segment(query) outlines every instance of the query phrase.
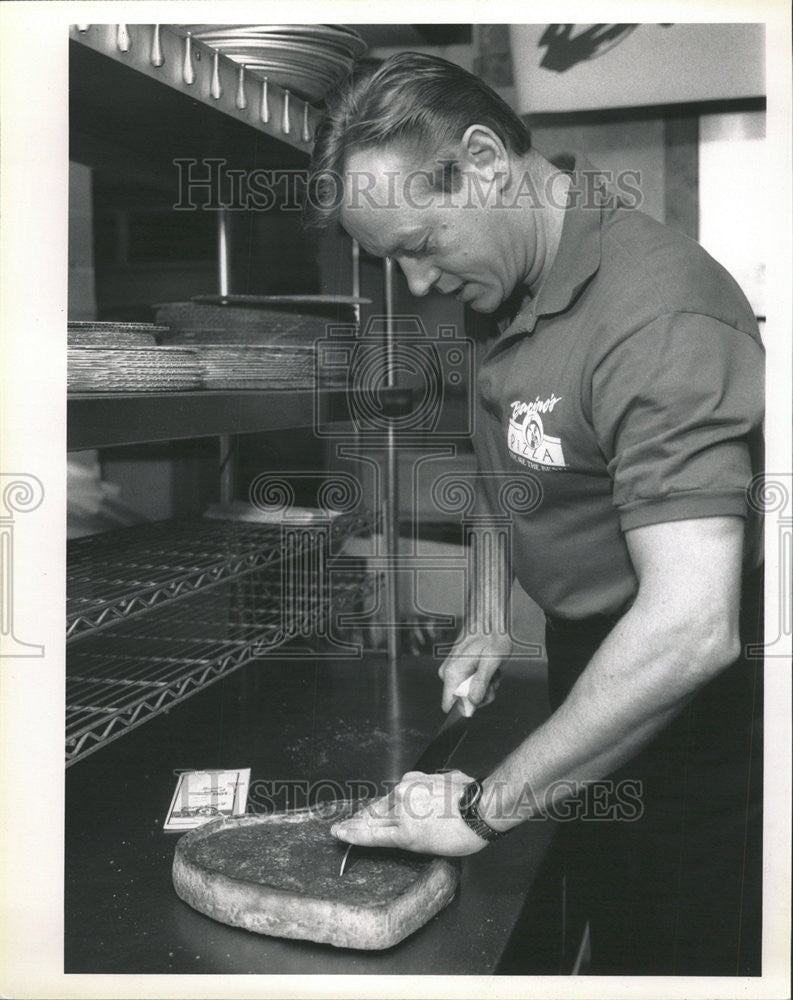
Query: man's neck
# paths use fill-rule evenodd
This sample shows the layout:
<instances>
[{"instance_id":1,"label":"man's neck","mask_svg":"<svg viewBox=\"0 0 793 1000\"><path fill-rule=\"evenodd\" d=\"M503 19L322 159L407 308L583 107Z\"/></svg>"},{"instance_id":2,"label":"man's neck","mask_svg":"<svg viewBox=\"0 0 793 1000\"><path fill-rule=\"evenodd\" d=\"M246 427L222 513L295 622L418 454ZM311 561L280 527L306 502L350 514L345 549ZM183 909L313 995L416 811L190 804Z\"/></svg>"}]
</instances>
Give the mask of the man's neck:
<instances>
[{"instance_id":1,"label":"man's neck","mask_svg":"<svg viewBox=\"0 0 793 1000\"><path fill-rule=\"evenodd\" d=\"M560 245L570 178L532 149L520 160L518 169L524 171L531 181L534 197L521 207L530 217L522 216L527 225L521 229L527 242L526 253L527 270L523 285L532 297L536 297L542 284L550 271Z\"/></svg>"}]
</instances>

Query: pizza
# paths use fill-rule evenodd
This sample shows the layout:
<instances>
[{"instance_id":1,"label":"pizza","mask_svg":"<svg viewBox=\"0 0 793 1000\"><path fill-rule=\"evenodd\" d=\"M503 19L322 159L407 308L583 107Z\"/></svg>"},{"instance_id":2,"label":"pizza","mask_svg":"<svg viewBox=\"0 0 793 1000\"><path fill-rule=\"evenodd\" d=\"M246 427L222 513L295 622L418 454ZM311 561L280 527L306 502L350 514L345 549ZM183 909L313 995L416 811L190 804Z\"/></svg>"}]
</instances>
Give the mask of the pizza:
<instances>
[{"instance_id":1,"label":"pizza","mask_svg":"<svg viewBox=\"0 0 793 1000\"><path fill-rule=\"evenodd\" d=\"M173 867L173 883L178 896L191 906L218 921L266 935L309 940L346 948L381 949L391 947L418 929L445 907L454 895L459 879L459 865L451 860L392 849L356 849L342 877L338 872L347 846L329 833L332 824L358 807L353 801L337 801L305 809L211 821L183 836L177 844Z\"/></svg>"}]
</instances>

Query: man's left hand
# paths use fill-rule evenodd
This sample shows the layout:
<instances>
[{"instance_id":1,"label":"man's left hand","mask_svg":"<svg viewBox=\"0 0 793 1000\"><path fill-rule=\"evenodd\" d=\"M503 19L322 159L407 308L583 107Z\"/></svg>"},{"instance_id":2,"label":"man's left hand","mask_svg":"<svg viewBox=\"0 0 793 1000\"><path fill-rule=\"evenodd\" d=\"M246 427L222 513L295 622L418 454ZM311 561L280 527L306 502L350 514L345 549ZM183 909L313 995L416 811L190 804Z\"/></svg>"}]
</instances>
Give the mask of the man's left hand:
<instances>
[{"instance_id":1,"label":"man's left hand","mask_svg":"<svg viewBox=\"0 0 793 1000\"><path fill-rule=\"evenodd\" d=\"M458 803L465 788L473 779L459 770L441 774L425 774L421 772L407 772L389 795L373 801L352 817L334 825L330 831L339 839L361 846L392 847L433 855L462 856L476 853L486 845L486 841L473 832L460 817Z\"/></svg>"}]
</instances>

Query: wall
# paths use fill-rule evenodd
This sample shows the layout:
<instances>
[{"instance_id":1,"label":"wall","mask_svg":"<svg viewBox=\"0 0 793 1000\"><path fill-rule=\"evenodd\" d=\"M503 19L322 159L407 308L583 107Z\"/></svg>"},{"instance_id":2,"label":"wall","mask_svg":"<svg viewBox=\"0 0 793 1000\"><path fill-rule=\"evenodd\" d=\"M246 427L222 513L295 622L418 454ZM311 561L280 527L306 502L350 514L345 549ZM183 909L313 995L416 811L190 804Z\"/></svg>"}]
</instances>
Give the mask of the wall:
<instances>
[{"instance_id":1,"label":"wall","mask_svg":"<svg viewBox=\"0 0 793 1000\"><path fill-rule=\"evenodd\" d=\"M664 122L659 119L652 120L535 127L531 129L534 145L542 154L551 159L561 152L581 151L596 168L617 172L624 170L639 170L641 176L640 187L642 198L641 209L660 221L665 221L665 163Z\"/></svg>"},{"instance_id":2,"label":"wall","mask_svg":"<svg viewBox=\"0 0 793 1000\"><path fill-rule=\"evenodd\" d=\"M426 46L408 45L373 47L366 52L367 57L378 59L385 59L400 52L408 51L423 53L445 59L458 65L470 72L473 72L475 54L473 44L452 44L443 46Z\"/></svg>"},{"instance_id":3,"label":"wall","mask_svg":"<svg viewBox=\"0 0 793 1000\"><path fill-rule=\"evenodd\" d=\"M766 166L764 111L702 116L700 123L699 177L700 242L736 279L746 294L757 315L766 315L765 284L765 265L768 246L767 227L771 203Z\"/></svg>"},{"instance_id":4,"label":"wall","mask_svg":"<svg viewBox=\"0 0 793 1000\"><path fill-rule=\"evenodd\" d=\"M567 25L519 24L510 27L518 106L522 113L555 112L579 112L584 109L631 107L759 96L765 93L764 52L765 25L736 23Z\"/></svg>"}]
</instances>

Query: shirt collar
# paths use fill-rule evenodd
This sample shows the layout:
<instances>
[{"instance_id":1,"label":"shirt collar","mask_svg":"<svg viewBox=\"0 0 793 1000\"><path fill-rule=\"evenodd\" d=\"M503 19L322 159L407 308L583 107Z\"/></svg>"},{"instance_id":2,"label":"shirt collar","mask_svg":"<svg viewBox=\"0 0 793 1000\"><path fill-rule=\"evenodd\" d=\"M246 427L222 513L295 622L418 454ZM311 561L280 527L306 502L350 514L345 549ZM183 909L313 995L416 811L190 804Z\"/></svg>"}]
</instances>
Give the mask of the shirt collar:
<instances>
[{"instance_id":1,"label":"shirt collar","mask_svg":"<svg viewBox=\"0 0 793 1000\"><path fill-rule=\"evenodd\" d=\"M613 197L603 181L602 172L593 167L583 156L576 155L574 166L570 172L571 180L560 243L550 269L535 298L526 296L511 322L503 328L502 337L524 332L531 333L539 316L562 312L569 307L599 268L601 256L601 215L606 203L613 204Z\"/></svg>"}]
</instances>

